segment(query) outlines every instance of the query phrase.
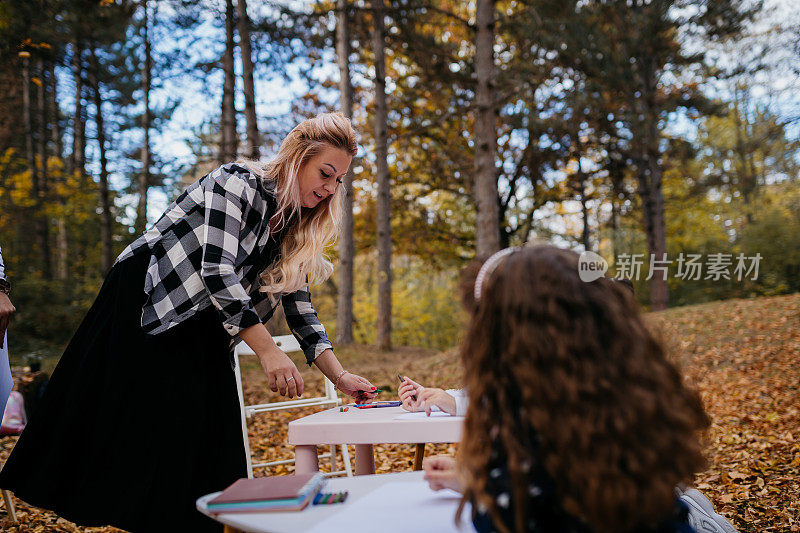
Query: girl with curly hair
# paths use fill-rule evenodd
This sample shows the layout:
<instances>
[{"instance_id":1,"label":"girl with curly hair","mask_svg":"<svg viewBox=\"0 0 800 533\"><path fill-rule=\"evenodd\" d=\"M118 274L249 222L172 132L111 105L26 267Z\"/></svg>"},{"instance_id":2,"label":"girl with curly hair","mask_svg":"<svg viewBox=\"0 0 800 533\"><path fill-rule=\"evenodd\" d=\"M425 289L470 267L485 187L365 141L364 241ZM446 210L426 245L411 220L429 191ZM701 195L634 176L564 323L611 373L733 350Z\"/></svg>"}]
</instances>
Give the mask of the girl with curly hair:
<instances>
[{"instance_id":1,"label":"girl with curly hair","mask_svg":"<svg viewBox=\"0 0 800 533\"><path fill-rule=\"evenodd\" d=\"M461 353L469 404L457 459L435 456L425 461L426 478L433 489L452 488L463 492L462 507L467 501L473 505L473 521L478 531L555 532L691 532L686 505L677 499L674 487L705 466L699 434L710 425L698 393L688 388L660 344L648 330L630 288L606 277L587 283L578 278L578 254L548 245L500 251L486 261L471 264L462 275L462 300L470 315Z\"/></svg>"}]
</instances>

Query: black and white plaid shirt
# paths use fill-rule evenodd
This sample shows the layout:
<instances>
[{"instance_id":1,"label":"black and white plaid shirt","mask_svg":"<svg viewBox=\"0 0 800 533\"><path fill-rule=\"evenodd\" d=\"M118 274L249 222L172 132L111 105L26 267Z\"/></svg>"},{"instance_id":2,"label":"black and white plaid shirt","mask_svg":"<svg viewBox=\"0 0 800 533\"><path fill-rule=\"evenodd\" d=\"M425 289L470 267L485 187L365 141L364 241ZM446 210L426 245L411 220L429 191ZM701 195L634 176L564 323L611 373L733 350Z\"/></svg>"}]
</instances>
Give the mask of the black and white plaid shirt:
<instances>
[{"instance_id":1,"label":"black and white plaid shirt","mask_svg":"<svg viewBox=\"0 0 800 533\"><path fill-rule=\"evenodd\" d=\"M274 186L265 182L243 167L233 164L228 164L214 170L191 185L172 203L153 227L138 238L121 253L116 263L141 252L151 254L144 287L147 298L143 308L142 327L147 333L156 334L165 331L197 312L213 305L221 313L224 327L237 343L239 330L269 320L280 301L284 307L287 323L303 349L309 364L323 351L332 346L312 304L307 286L295 292L283 294L280 299L260 290L263 285L260 275L272 262L279 252L280 242L270 235L269 221L278 207Z\"/></svg>"}]
</instances>

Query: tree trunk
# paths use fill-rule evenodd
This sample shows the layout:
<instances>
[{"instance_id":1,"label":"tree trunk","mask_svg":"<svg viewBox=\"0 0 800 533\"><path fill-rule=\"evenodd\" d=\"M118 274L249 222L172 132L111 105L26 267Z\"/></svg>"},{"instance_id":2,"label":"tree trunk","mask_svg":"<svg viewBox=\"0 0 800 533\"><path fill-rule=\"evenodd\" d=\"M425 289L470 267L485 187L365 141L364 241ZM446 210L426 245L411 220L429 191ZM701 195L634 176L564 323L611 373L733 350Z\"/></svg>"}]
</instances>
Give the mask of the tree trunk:
<instances>
[{"instance_id":1,"label":"tree trunk","mask_svg":"<svg viewBox=\"0 0 800 533\"><path fill-rule=\"evenodd\" d=\"M645 115L648 120L642 126L641 155L637 164L637 177L639 188L639 194L642 202L643 220L650 257L659 262L666 255L666 242L663 195L662 190L662 172L659 162L659 141L658 118L652 110L648 109ZM668 308L668 292L667 281L661 272L656 271L650 281L651 301L652 310L662 310Z\"/></svg>"},{"instance_id":2,"label":"tree trunk","mask_svg":"<svg viewBox=\"0 0 800 533\"><path fill-rule=\"evenodd\" d=\"M745 103L740 100L740 90L737 88L734 93L734 102L733 113L736 130L736 140L735 151L740 161L741 168L737 175L738 186L742 194L745 206L745 217L748 224L753 222L753 215L751 207L751 201L755 193L757 184L755 169L753 167L748 158L752 156L752 144L748 138L747 132L746 117L743 118Z\"/></svg>"},{"instance_id":3,"label":"tree trunk","mask_svg":"<svg viewBox=\"0 0 800 533\"><path fill-rule=\"evenodd\" d=\"M475 124L474 193L477 211L476 222L476 250L478 255L491 254L499 249L500 242L497 179L495 164L496 140L495 118L496 112L494 89L494 18L495 0L477 0L475 54L475 69L477 81L475 100Z\"/></svg>"},{"instance_id":4,"label":"tree trunk","mask_svg":"<svg viewBox=\"0 0 800 533\"><path fill-rule=\"evenodd\" d=\"M141 150L141 171L138 177L137 190L138 194L137 213L135 227L136 234L140 234L145 231L147 224L147 214L148 192L151 179L150 171L151 167L150 135L151 121L150 96L152 63L151 44L149 38L148 0L142 0L144 23L143 29L144 59L141 66L141 72L143 99L144 108L142 118L143 142Z\"/></svg>"},{"instance_id":5,"label":"tree trunk","mask_svg":"<svg viewBox=\"0 0 800 533\"><path fill-rule=\"evenodd\" d=\"M47 227L46 221L40 214L42 198L40 187L39 173L37 168L31 98L30 53L21 51L22 65L22 74L23 118L25 129L26 153L31 174L32 195L36 208L34 223L37 244L39 248L40 266L44 271L49 256L48 251Z\"/></svg>"},{"instance_id":6,"label":"tree trunk","mask_svg":"<svg viewBox=\"0 0 800 533\"><path fill-rule=\"evenodd\" d=\"M83 49L83 44L76 40L72 63L73 76L75 87L75 108L73 122L73 137L72 152L69 161L69 170L71 174L77 171L82 177L85 176L85 123L83 119L83 67L82 63Z\"/></svg>"},{"instance_id":7,"label":"tree trunk","mask_svg":"<svg viewBox=\"0 0 800 533\"><path fill-rule=\"evenodd\" d=\"M49 90L48 107L51 118L50 129L52 148L54 155L59 158L63 158L63 143L60 124L61 116L58 105L57 94L57 81L55 73L55 66L54 62L50 62L48 66L48 82Z\"/></svg>"},{"instance_id":8,"label":"tree trunk","mask_svg":"<svg viewBox=\"0 0 800 533\"><path fill-rule=\"evenodd\" d=\"M108 178L107 159L105 140L104 123L102 109L102 98L99 79L99 67L94 46L91 50L92 69L90 77L94 93L95 115L100 161L99 192L99 198L101 210L101 241L102 245L101 268L104 277L110 270L113 262L112 239L112 220Z\"/></svg>"},{"instance_id":9,"label":"tree trunk","mask_svg":"<svg viewBox=\"0 0 800 533\"><path fill-rule=\"evenodd\" d=\"M39 76L39 82L37 86L37 110L39 131L38 138L38 155L40 168L38 193L40 197L40 205L43 207L47 205L49 194L48 159L48 126L49 122L47 114L46 73L43 61L40 57L37 61L37 69ZM44 279L52 279L52 264L50 251L49 220L45 214L41 212L43 233L41 239L44 248L42 253Z\"/></svg>"},{"instance_id":10,"label":"tree trunk","mask_svg":"<svg viewBox=\"0 0 800 533\"><path fill-rule=\"evenodd\" d=\"M592 251L590 235L590 228L588 204L586 196L586 186L585 177L581 171L579 171L579 191L581 205L582 221L582 242L585 251Z\"/></svg>"},{"instance_id":11,"label":"tree trunk","mask_svg":"<svg viewBox=\"0 0 800 533\"><path fill-rule=\"evenodd\" d=\"M354 200L353 183L353 164L351 164L341 186L343 208L340 239L338 248L340 260L339 269L339 279L337 295L337 329L336 342L340 345L352 344L353 340L353 284L354 256L354 230L353 207ZM352 118L353 94L349 68L350 44L349 18L347 0L337 0L336 52L340 75L340 110L347 118Z\"/></svg>"},{"instance_id":12,"label":"tree trunk","mask_svg":"<svg viewBox=\"0 0 800 533\"><path fill-rule=\"evenodd\" d=\"M373 0L374 15L373 44L375 59L375 128L377 179L377 233L378 265L378 301L376 342L380 350L391 350L391 284L392 278L391 263L390 189L387 155L387 125L388 115L385 88L385 53L384 30L384 0Z\"/></svg>"},{"instance_id":13,"label":"tree trunk","mask_svg":"<svg viewBox=\"0 0 800 533\"><path fill-rule=\"evenodd\" d=\"M57 230L56 237L56 261L55 278L64 282L68 277L68 237L66 229L66 200L63 194L57 194L56 196L59 207L59 215L56 221ZM63 144L60 126L60 115L57 96L57 83L55 75L54 63L50 62L48 72L48 84L50 89L48 103L51 124L50 128L52 149L57 157L63 158ZM62 172L57 175L56 181L63 185L66 180L66 174Z\"/></svg>"},{"instance_id":14,"label":"tree trunk","mask_svg":"<svg viewBox=\"0 0 800 533\"><path fill-rule=\"evenodd\" d=\"M250 20L247 14L247 5L246 0L237 0L237 5L239 40L240 49L242 61L244 96L248 149L248 157L255 160L260 159L260 137L258 127L255 99L254 78L253 74L254 68L252 58L250 28Z\"/></svg>"},{"instance_id":15,"label":"tree trunk","mask_svg":"<svg viewBox=\"0 0 800 533\"><path fill-rule=\"evenodd\" d=\"M234 40L235 15L232 0L226 0L226 19L225 23L226 33L226 46L223 58L224 81L223 92L221 122L221 138L220 163L226 163L232 161L236 158L237 149L235 99Z\"/></svg>"},{"instance_id":16,"label":"tree trunk","mask_svg":"<svg viewBox=\"0 0 800 533\"><path fill-rule=\"evenodd\" d=\"M577 181L576 186L576 191L580 197L581 209L582 231L581 241L585 251L592 251L590 239L589 213L588 204L586 196L586 179L587 177L582 168L582 162L581 158L584 148L580 140L580 120L578 126L575 130L576 146L577 150L573 155L577 161L577 172L575 177Z\"/></svg>"},{"instance_id":17,"label":"tree trunk","mask_svg":"<svg viewBox=\"0 0 800 533\"><path fill-rule=\"evenodd\" d=\"M611 216L610 220L611 232L611 238L613 258L613 264L617 264L620 251L619 232L619 221L621 200L619 195L622 191L622 184L623 178L622 163L614 160L609 167L609 176L611 183Z\"/></svg>"}]
</instances>

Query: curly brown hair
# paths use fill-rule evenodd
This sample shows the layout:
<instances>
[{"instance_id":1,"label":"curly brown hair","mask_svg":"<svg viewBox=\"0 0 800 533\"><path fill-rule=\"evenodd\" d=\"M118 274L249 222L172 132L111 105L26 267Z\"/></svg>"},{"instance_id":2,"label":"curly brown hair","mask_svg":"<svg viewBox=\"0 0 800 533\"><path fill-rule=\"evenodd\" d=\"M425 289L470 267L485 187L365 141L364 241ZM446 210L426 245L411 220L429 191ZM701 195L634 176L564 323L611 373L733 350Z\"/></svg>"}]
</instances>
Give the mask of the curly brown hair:
<instances>
[{"instance_id":1,"label":"curly brown hair","mask_svg":"<svg viewBox=\"0 0 800 533\"><path fill-rule=\"evenodd\" d=\"M465 487L463 502L471 501L487 507L497 527L506 531L493 498L486 493L491 451L496 450L506 461L512 485L516 531L524 531L527 520L528 482L525 465L536 459L556 483L556 496L564 510L600 532L633 530L638 526L655 523L668 516L674 503L674 487L705 467L699 433L710 425L698 393L685 385L676 367L668 360L664 349L647 328L630 288L605 277L586 284L578 276L578 254L546 245L524 248L503 258L483 282L483 294L477 303L472 296L475 276L483 261L475 261L463 271L461 284L462 300L470 316L461 351L470 404L458 456ZM537 457L533 459L530 435L537 435Z\"/></svg>"}]
</instances>

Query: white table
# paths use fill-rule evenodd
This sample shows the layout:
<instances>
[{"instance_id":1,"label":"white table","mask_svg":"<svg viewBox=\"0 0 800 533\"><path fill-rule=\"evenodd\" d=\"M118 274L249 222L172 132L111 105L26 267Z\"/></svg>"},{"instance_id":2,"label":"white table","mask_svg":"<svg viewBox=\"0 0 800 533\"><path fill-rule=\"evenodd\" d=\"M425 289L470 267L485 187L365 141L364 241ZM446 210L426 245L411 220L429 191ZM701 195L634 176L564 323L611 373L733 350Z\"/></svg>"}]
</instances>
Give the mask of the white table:
<instances>
[{"instance_id":1,"label":"white table","mask_svg":"<svg viewBox=\"0 0 800 533\"><path fill-rule=\"evenodd\" d=\"M257 533L295 533L309 531L313 526L339 512L384 484L391 482L418 482L420 491L427 487L422 472L406 472L399 473L338 478L329 478L323 492L350 491L347 500L341 504L310 506L299 512L253 513L232 513L213 515L207 511L206 503L220 492L211 493L198 499L196 504L199 511L211 517L225 525L226 533L238 531ZM422 526L416 526L415 533L434 532L438 533L452 527L453 518L458 506L458 498L451 497L440 500L433 511L433 519ZM387 516L382 524L360 524L364 527L353 527L342 529L340 533L350 533L354 530L379 530L384 533L407 533L408 529L402 520L405 509L398 509L396 516ZM469 513L465 513L463 530L472 530L469 521ZM327 528L325 533L338 533L338 529Z\"/></svg>"},{"instance_id":2,"label":"white table","mask_svg":"<svg viewBox=\"0 0 800 533\"><path fill-rule=\"evenodd\" d=\"M295 446L295 473L305 473L318 471L317 444L355 444L355 475L366 475L375 473L373 444L382 443L444 443L459 442L461 437L464 417L441 416L427 417L422 413L420 417L406 420L398 420L394 418L407 412L400 407L360 409L351 406L347 412L342 412L336 407L289 422L288 435L288 443Z\"/></svg>"}]
</instances>

